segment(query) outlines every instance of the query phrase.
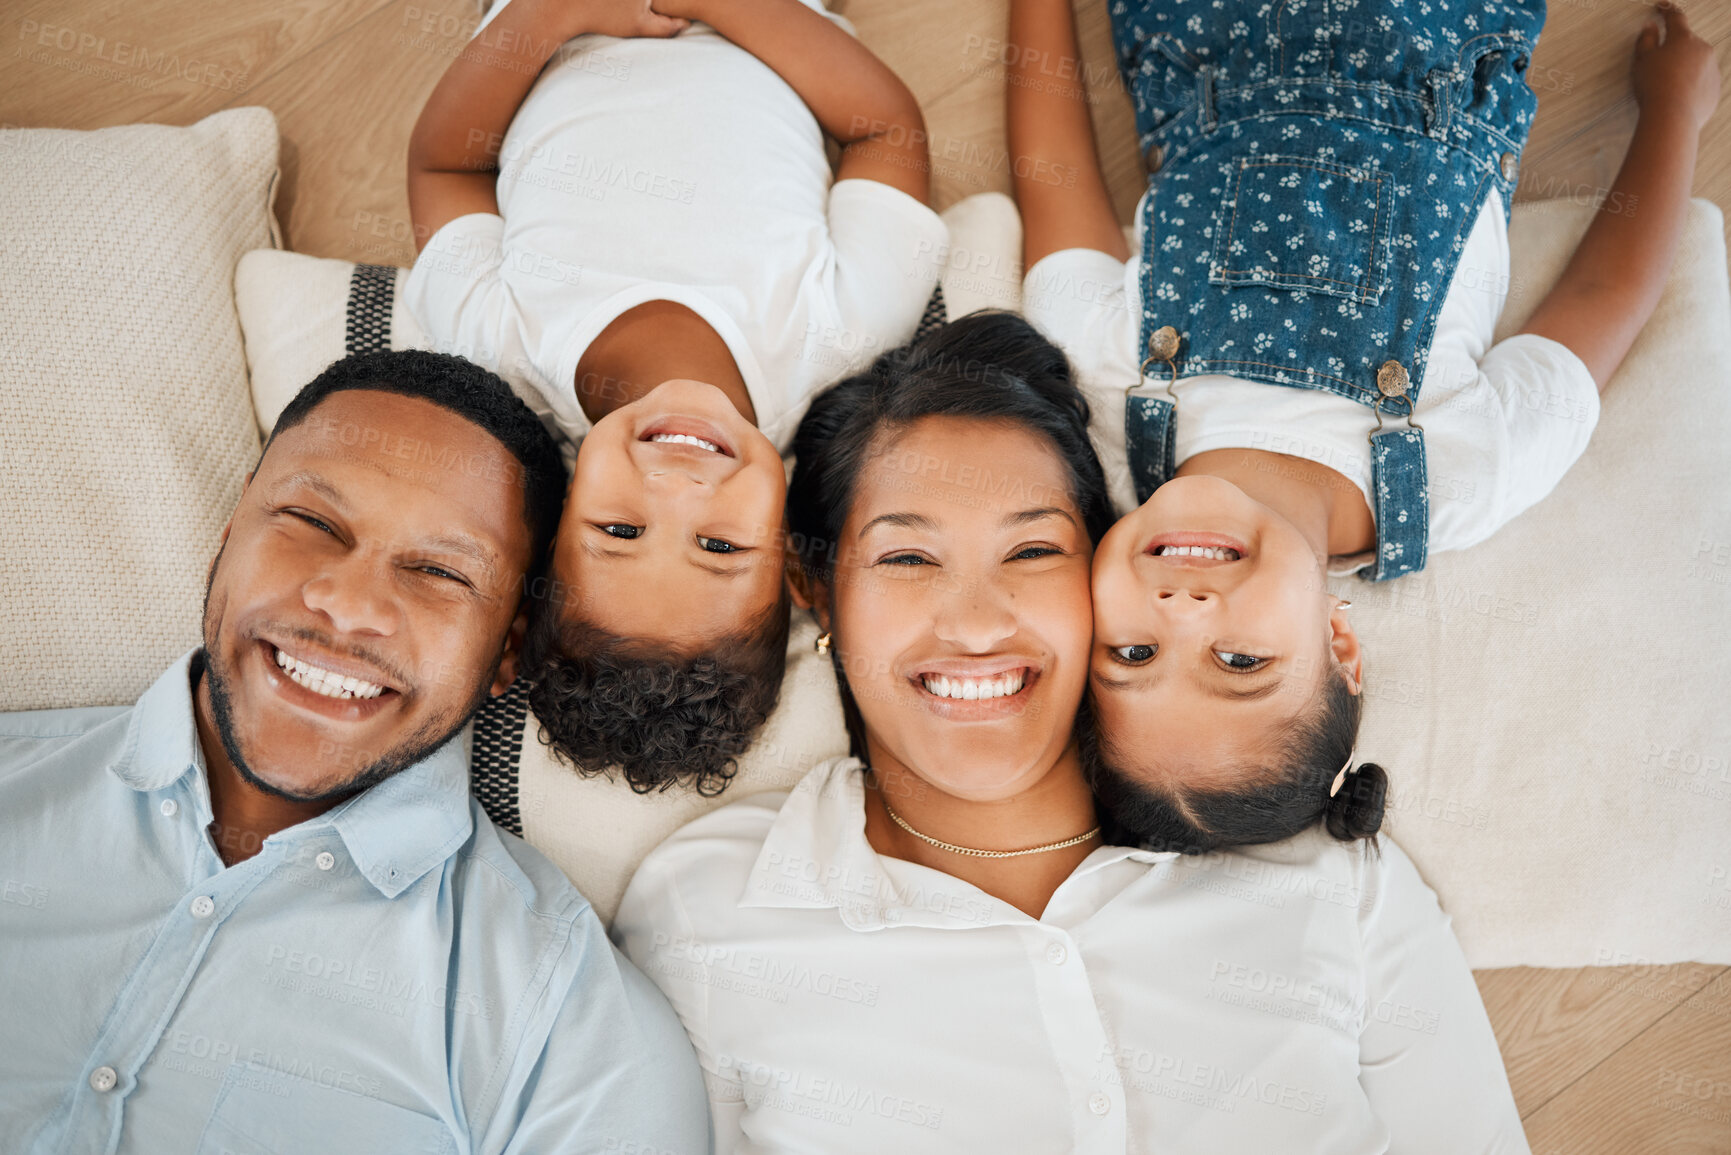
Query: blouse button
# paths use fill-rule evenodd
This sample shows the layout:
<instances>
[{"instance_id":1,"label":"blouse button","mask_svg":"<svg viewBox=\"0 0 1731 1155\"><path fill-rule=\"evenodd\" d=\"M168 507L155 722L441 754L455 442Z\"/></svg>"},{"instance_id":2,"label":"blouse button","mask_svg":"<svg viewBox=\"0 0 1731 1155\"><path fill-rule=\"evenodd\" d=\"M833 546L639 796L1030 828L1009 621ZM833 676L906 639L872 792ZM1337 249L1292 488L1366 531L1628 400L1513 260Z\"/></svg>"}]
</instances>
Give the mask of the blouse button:
<instances>
[{"instance_id":1,"label":"blouse button","mask_svg":"<svg viewBox=\"0 0 1731 1155\"><path fill-rule=\"evenodd\" d=\"M1046 955L1049 962L1056 966L1061 965L1067 960L1067 950L1061 943L1053 942L1047 946Z\"/></svg>"},{"instance_id":2,"label":"blouse button","mask_svg":"<svg viewBox=\"0 0 1731 1155\"><path fill-rule=\"evenodd\" d=\"M1111 1100L1107 1095L1101 1092L1095 1092L1088 1098L1088 1107L1096 1116L1104 1116L1111 1110Z\"/></svg>"},{"instance_id":3,"label":"blouse button","mask_svg":"<svg viewBox=\"0 0 1731 1155\"><path fill-rule=\"evenodd\" d=\"M1513 152L1504 152L1500 158L1500 170L1504 180L1511 183L1515 181L1518 170L1518 160Z\"/></svg>"},{"instance_id":4,"label":"blouse button","mask_svg":"<svg viewBox=\"0 0 1731 1155\"><path fill-rule=\"evenodd\" d=\"M335 861L334 857L329 851L318 853L315 859L315 863L318 869L322 871L328 871L333 868Z\"/></svg>"},{"instance_id":5,"label":"blouse button","mask_svg":"<svg viewBox=\"0 0 1731 1155\"><path fill-rule=\"evenodd\" d=\"M94 1069L89 1076L89 1086L98 1093L105 1093L112 1090L117 1084L117 1074L114 1068L105 1065Z\"/></svg>"},{"instance_id":6,"label":"blouse button","mask_svg":"<svg viewBox=\"0 0 1731 1155\"><path fill-rule=\"evenodd\" d=\"M177 802L172 799L164 799L159 806L159 810L162 816L172 818L177 814L178 808Z\"/></svg>"},{"instance_id":7,"label":"blouse button","mask_svg":"<svg viewBox=\"0 0 1731 1155\"><path fill-rule=\"evenodd\" d=\"M190 912L196 918L202 919L207 918L214 912L215 906L214 902L210 897L201 895L195 898L190 905Z\"/></svg>"},{"instance_id":8,"label":"blouse button","mask_svg":"<svg viewBox=\"0 0 1731 1155\"><path fill-rule=\"evenodd\" d=\"M1158 172L1163 165L1164 155L1164 147L1157 143L1150 146L1144 157L1146 171L1150 174Z\"/></svg>"}]
</instances>

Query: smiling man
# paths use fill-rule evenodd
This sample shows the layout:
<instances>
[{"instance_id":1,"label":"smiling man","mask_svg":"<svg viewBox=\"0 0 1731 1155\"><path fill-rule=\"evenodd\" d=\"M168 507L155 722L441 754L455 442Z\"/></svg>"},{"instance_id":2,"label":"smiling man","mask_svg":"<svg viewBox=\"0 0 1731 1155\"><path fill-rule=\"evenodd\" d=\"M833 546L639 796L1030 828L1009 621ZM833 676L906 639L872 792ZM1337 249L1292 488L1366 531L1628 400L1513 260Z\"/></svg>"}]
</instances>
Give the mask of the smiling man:
<instances>
[{"instance_id":1,"label":"smiling man","mask_svg":"<svg viewBox=\"0 0 1731 1155\"><path fill-rule=\"evenodd\" d=\"M452 356L386 352L335 363L286 408L232 516L210 574L201 648L172 666L133 707L0 715L0 888L0 968L17 994L0 1017L0 1150L21 1152L304 1151L702 1151L708 1146L704 1101L691 1048L659 994L613 950L589 905L539 853L494 829L468 795L466 755L454 736L479 704L512 683L530 579L546 555L558 521L564 471L549 435L497 377Z\"/></svg>"}]
</instances>

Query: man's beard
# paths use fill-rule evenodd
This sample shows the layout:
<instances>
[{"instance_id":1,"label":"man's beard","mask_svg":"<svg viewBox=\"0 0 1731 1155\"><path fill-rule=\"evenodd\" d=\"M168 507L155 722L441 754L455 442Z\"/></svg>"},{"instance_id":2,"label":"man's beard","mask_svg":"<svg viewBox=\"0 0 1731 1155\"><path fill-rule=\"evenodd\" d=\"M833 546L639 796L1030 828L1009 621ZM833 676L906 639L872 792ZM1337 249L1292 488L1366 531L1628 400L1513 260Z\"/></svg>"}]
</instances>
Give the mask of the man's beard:
<instances>
[{"instance_id":1,"label":"man's beard","mask_svg":"<svg viewBox=\"0 0 1731 1155\"><path fill-rule=\"evenodd\" d=\"M470 701L449 726L440 729L436 720L424 725L345 782L314 794L298 794L272 784L256 774L243 755L237 735L227 677L220 670L210 650L205 648L195 658L195 663L202 665L202 675L208 685L212 720L228 758L242 778L253 787L267 794L299 803L335 802L367 790L432 755L452 739L486 700L490 678L477 687Z\"/></svg>"}]
</instances>

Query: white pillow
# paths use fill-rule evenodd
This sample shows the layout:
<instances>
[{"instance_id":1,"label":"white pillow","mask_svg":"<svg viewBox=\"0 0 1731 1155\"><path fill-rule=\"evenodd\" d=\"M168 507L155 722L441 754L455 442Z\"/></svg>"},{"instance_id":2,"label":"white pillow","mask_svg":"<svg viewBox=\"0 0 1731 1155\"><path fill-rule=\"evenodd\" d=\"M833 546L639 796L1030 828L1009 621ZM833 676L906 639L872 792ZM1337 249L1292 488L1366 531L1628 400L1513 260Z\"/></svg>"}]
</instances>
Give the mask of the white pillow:
<instances>
[{"instance_id":1,"label":"white pillow","mask_svg":"<svg viewBox=\"0 0 1731 1155\"><path fill-rule=\"evenodd\" d=\"M1731 644L1731 493L1723 447L1731 442L1731 394L1723 367L1731 350L1731 320L1720 212L1698 200L1664 302L1606 396L1601 422L1588 452L1555 494L1472 552L1438 555L1424 574L1386 585L1344 581L1367 652L1367 707L1359 755L1386 765L1393 781L1388 828L1440 894L1474 967L1607 965L1698 960L1731 964L1731 658L1720 651ZM828 666L809 652L815 626L797 616L782 703L722 799L705 799L683 792L639 797L621 782L581 778L552 759L527 724L518 781L525 835L569 874L607 919L636 863L666 832L724 801L792 783L809 764L847 748ZM985 306L1016 307L1021 225L1007 197L982 193L946 211L952 241L943 284L951 317ZM1564 202L1516 205L1511 232L1511 300L1502 328L1515 327L1554 281L1592 210Z\"/></svg>"},{"instance_id":2,"label":"white pillow","mask_svg":"<svg viewBox=\"0 0 1731 1155\"><path fill-rule=\"evenodd\" d=\"M218 112L190 127L139 125L80 132L46 129L0 130L0 377L0 516L8 537L0 565L0 711L131 703L177 656L198 643L205 576L242 484L259 453L232 285L240 254L276 242L271 204L278 172L275 118L262 107Z\"/></svg>"},{"instance_id":3,"label":"white pillow","mask_svg":"<svg viewBox=\"0 0 1731 1155\"><path fill-rule=\"evenodd\" d=\"M354 349L350 340L358 312L371 312L359 295L351 295L357 264L274 250L245 254L235 277L235 298L242 324L259 428L267 434L287 402L325 367ZM947 316L954 318L984 307L1015 308L1020 303L1019 220L1012 200L1000 193L984 193L963 200L941 214L952 232L942 276ZM444 349L424 333L402 300L401 289L407 270L385 266L360 266L389 279L388 322L372 331L393 349L422 348L464 354L463 349ZM539 395L519 385L518 394L553 428L550 411ZM1001 256L1006 229L1015 232L1007 260Z\"/></svg>"},{"instance_id":4,"label":"white pillow","mask_svg":"<svg viewBox=\"0 0 1731 1155\"><path fill-rule=\"evenodd\" d=\"M356 269L354 263L265 248L242 256L234 280L234 295L244 335L255 412L260 430L267 434L288 402L327 366L348 354L350 292ZM383 336L391 349L427 348L431 346L400 296L406 269L368 265L389 282L389 329Z\"/></svg>"},{"instance_id":5,"label":"white pillow","mask_svg":"<svg viewBox=\"0 0 1731 1155\"><path fill-rule=\"evenodd\" d=\"M1366 650L1367 706L1358 754L1383 764L1391 775L1390 831L1439 893L1474 967L1731 962L1731 456L1731 305L1721 211L1696 199L1663 301L1603 397L1601 419L1586 454L1550 496L1475 549L1435 556L1424 573L1389 584L1342 581ZM1516 205L1510 232L1512 285L1498 336L1515 331L1554 282L1593 215L1591 206L1546 202Z\"/></svg>"},{"instance_id":6,"label":"white pillow","mask_svg":"<svg viewBox=\"0 0 1731 1155\"><path fill-rule=\"evenodd\" d=\"M1437 890L1474 968L1731 962L1731 454L1731 307L1721 211L1696 199L1664 299L1604 397L1601 420L1585 456L1551 496L1477 548L1435 556L1424 573L1385 585L1339 579L1364 644L1368 695L1358 754L1391 772L1389 831ZM1498 336L1515 331L1557 278L1592 216L1591 206L1559 201L1515 205L1510 230L1510 298ZM1013 267L1021 229L995 211L963 239L969 262L990 269Z\"/></svg>"}]
</instances>

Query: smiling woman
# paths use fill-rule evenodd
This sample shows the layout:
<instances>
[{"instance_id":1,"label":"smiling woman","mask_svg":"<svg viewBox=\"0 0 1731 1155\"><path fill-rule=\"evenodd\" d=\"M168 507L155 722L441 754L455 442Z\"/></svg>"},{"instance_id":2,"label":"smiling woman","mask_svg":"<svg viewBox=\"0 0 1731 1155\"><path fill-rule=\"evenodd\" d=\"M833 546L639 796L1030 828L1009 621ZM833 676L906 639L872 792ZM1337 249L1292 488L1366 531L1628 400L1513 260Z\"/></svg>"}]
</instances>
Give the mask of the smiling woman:
<instances>
[{"instance_id":1,"label":"smiling woman","mask_svg":"<svg viewBox=\"0 0 1731 1155\"><path fill-rule=\"evenodd\" d=\"M614 936L673 1002L706 1070L715 1152L1123 1151L1518 1150L1519 1123L1482 1005L1446 919L1408 860L1390 844L1380 858L1322 835L1204 858L1104 839L1073 735L1092 653L1089 568L1108 517L1103 474L1086 437L1087 412L1062 355L1017 317L975 314L892 354L815 400L799 432L788 512L801 600L817 614L848 705L855 757L819 763L793 790L736 801L689 824L645 859L619 907ZM1213 563L1222 543L1172 540L1175 562Z\"/></svg>"}]
</instances>

